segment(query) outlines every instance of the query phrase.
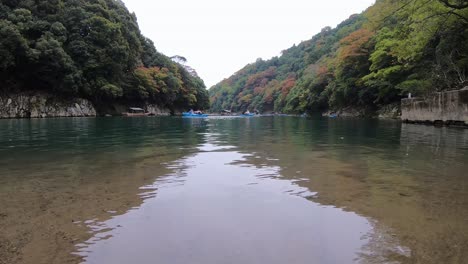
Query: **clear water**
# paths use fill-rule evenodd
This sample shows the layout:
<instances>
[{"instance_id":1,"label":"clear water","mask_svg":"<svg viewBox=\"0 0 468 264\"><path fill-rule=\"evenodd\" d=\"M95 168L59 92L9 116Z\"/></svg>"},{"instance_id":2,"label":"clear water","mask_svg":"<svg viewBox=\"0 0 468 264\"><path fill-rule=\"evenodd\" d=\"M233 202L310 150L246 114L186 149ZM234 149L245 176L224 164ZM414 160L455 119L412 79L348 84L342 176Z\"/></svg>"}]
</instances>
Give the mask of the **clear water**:
<instances>
[{"instance_id":1,"label":"clear water","mask_svg":"<svg viewBox=\"0 0 468 264\"><path fill-rule=\"evenodd\" d=\"M0 120L0 219L4 228L0 235L0 241L17 249L14 255L1 251L6 257L26 263L127 263L460 263L467 260L468 235L468 130L409 125L391 121L327 119L309 119L294 117L257 117L249 118L182 119L178 118L136 118ZM70 245L61 247L65 240Z\"/></svg>"}]
</instances>

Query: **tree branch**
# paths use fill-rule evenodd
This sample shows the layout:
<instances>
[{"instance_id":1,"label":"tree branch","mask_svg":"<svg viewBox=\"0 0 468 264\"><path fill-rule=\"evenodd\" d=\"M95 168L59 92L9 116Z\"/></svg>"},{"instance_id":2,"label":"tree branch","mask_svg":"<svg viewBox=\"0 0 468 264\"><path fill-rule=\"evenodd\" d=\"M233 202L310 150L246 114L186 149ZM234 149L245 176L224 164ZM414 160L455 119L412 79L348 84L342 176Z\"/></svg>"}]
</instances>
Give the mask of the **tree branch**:
<instances>
[{"instance_id":1,"label":"tree branch","mask_svg":"<svg viewBox=\"0 0 468 264\"><path fill-rule=\"evenodd\" d=\"M456 0L455 3L451 3L450 0L437 0L446 6L447 7L457 9L463 9L468 8L468 1L464 0Z\"/></svg>"},{"instance_id":2,"label":"tree branch","mask_svg":"<svg viewBox=\"0 0 468 264\"><path fill-rule=\"evenodd\" d=\"M465 17L457 13L453 10L452 10L447 13L449 13L458 17L463 20L468 24L468 18Z\"/></svg>"}]
</instances>

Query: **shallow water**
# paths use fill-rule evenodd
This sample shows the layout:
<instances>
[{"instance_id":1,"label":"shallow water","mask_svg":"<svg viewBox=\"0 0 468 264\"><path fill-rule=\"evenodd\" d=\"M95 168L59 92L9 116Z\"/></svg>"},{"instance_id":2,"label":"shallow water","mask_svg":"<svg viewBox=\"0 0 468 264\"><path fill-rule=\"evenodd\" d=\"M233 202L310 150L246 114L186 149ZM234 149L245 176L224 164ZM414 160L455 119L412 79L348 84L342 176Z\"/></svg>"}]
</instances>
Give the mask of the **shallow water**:
<instances>
[{"instance_id":1,"label":"shallow water","mask_svg":"<svg viewBox=\"0 0 468 264\"><path fill-rule=\"evenodd\" d=\"M192 119L170 118L137 118L0 120L0 224L4 227L0 233L0 255L11 263L308 263L463 263L468 257L464 249L468 247L468 130L400 124L396 122L330 119L310 119L291 117L256 117L251 118Z\"/></svg>"}]
</instances>

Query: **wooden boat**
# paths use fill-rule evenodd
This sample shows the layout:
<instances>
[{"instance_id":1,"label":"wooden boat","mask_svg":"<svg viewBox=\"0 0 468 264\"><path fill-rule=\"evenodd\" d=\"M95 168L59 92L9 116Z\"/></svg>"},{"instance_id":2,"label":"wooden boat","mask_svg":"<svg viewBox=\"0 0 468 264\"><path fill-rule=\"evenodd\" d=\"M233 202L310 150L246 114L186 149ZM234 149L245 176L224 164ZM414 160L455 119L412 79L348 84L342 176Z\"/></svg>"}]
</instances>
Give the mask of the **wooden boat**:
<instances>
[{"instance_id":1,"label":"wooden boat","mask_svg":"<svg viewBox=\"0 0 468 264\"><path fill-rule=\"evenodd\" d=\"M149 116L149 113L146 113L144 109L135 107L131 107L127 110L129 111L122 114L124 116L130 117L134 117Z\"/></svg>"}]
</instances>

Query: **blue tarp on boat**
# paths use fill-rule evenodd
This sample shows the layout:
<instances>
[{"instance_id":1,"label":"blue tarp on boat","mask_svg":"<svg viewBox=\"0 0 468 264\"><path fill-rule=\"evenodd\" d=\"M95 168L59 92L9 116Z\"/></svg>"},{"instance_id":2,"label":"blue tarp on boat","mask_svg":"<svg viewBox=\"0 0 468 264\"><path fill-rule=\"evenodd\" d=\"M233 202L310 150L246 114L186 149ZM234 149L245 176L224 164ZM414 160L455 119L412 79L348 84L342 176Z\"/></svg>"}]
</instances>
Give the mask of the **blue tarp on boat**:
<instances>
[{"instance_id":1,"label":"blue tarp on boat","mask_svg":"<svg viewBox=\"0 0 468 264\"><path fill-rule=\"evenodd\" d=\"M183 112L182 115L184 117L190 117L199 118L208 117L208 115L206 114L198 114L187 112Z\"/></svg>"}]
</instances>

